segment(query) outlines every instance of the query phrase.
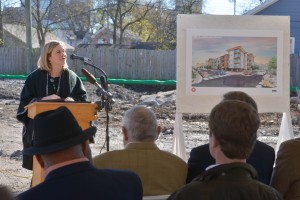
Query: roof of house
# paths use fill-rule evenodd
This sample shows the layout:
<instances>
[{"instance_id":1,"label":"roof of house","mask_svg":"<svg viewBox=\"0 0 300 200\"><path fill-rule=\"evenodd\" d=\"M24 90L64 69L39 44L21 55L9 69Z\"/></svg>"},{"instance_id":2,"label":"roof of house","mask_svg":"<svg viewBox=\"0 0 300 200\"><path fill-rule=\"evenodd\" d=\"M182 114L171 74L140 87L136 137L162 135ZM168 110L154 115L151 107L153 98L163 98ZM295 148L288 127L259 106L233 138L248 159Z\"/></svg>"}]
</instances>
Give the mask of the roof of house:
<instances>
[{"instance_id":1,"label":"roof of house","mask_svg":"<svg viewBox=\"0 0 300 200\"><path fill-rule=\"evenodd\" d=\"M266 1L260 5L256 7L251 10L250 10L243 15L254 15L268 7L272 5L278 1L280 0L268 0Z\"/></svg>"},{"instance_id":2,"label":"roof of house","mask_svg":"<svg viewBox=\"0 0 300 200\"><path fill-rule=\"evenodd\" d=\"M112 28L104 27L102 29L98 30L95 34L91 35L92 34L86 34L85 38L82 40L86 43L90 43L92 44L97 43L98 39L104 37L102 36L106 34L113 35L113 30ZM128 39L135 41L141 41L141 38L139 37L133 32L129 30L125 30L123 33L123 39L127 38ZM117 38L120 38L120 32L118 29L116 33Z\"/></svg>"},{"instance_id":3,"label":"roof of house","mask_svg":"<svg viewBox=\"0 0 300 200\"><path fill-rule=\"evenodd\" d=\"M3 26L4 30L8 32L12 35L26 44L26 26L21 25L9 24L3 24ZM37 33L37 29L32 27L32 48L37 48L41 47L39 45ZM46 35L46 43L51 40L59 40L61 39L54 34L50 32L49 31ZM66 44L66 48L69 49L74 49L74 47L73 47L68 44Z\"/></svg>"}]
</instances>

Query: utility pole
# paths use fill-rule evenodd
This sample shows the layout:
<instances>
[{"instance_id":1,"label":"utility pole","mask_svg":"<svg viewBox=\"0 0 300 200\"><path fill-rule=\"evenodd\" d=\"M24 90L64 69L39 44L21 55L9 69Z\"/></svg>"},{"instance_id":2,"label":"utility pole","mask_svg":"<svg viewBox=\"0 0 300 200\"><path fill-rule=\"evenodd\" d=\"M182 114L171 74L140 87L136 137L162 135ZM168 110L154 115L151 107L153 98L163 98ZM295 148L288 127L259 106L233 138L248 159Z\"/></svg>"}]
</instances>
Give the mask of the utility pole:
<instances>
[{"instance_id":1,"label":"utility pole","mask_svg":"<svg viewBox=\"0 0 300 200\"><path fill-rule=\"evenodd\" d=\"M4 45L4 38L3 27L3 23L2 8L2 0L0 0L0 47L3 47Z\"/></svg>"},{"instance_id":2,"label":"utility pole","mask_svg":"<svg viewBox=\"0 0 300 200\"><path fill-rule=\"evenodd\" d=\"M236 0L234 0L234 15L236 15Z\"/></svg>"},{"instance_id":3,"label":"utility pole","mask_svg":"<svg viewBox=\"0 0 300 200\"><path fill-rule=\"evenodd\" d=\"M31 0L25 0L25 6L26 24L26 47L27 45L26 52L27 57L26 62L26 73L29 74L32 70L31 71L32 65L32 25L31 8Z\"/></svg>"}]
</instances>

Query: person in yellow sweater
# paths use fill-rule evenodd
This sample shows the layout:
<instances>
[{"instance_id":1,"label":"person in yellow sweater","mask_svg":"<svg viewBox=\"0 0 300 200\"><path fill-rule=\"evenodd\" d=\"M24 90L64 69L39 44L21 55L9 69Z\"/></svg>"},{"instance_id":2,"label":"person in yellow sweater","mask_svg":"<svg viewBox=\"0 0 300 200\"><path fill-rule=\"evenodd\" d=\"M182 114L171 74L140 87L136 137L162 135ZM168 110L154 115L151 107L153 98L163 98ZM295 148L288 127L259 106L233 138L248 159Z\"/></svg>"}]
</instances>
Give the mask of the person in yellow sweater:
<instances>
[{"instance_id":1,"label":"person in yellow sweater","mask_svg":"<svg viewBox=\"0 0 300 200\"><path fill-rule=\"evenodd\" d=\"M108 152L98 155L93 158L94 165L98 168L123 169L131 170L138 174L142 180L144 196L157 195L165 195L170 194L184 185L187 174L187 165L185 161L173 154L159 149L155 143L160 133L161 127L158 125L156 116L153 111L143 106L135 106L125 112L122 124L123 141L125 148L121 150L117 150Z\"/></svg>"}]
</instances>

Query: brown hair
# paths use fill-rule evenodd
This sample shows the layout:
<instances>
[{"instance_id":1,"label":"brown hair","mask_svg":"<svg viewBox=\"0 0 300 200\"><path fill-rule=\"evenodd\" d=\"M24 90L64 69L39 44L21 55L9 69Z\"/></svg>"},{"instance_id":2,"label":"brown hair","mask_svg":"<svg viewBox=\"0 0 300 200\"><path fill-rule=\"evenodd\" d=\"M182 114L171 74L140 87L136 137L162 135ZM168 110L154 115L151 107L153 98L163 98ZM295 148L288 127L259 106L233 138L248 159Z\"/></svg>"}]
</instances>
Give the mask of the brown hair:
<instances>
[{"instance_id":1,"label":"brown hair","mask_svg":"<svg viewBox=\"0 0 300 200\"><path fill-rule=\"evenodd\" d=\"M54 48L59 45L63 46L65 49L65 44L61 41L53 40L45 44L45 45L41 52L41 54L37 63L38 67L39 68L46 71L50 72L51 70L51 65L49 61L49 57L51 54ZM69 68L66 62L64 66L63 65L63 69Z\"/></svg>"},{"instance_id":2,"label":"brown hair","mask_svg":"<svg viewBox=\"0 0 300 200\"><path fill-rule=\"evenodd\" d=\"M223 96L223 100L238 100L248 103L252 106L253 106L256 111L258 111L258 108L256 102L255 103L254 99L244 92L240 91L232 91L225 93Z\"/></svg>"},{"instance_id":3,"label":"brown hair","mask_svg":"<svg viewBox=\"0 0 300 200\"><path fill-rule=\"evenodd\" d=\"M229 158L245 159L249 156L255 143L257 136L256 132L260 124L259 116L256 110L248 103L237 100L223 100L213 108L209 116L209 121L210 137L212 133L216 139L219 143L221 147L221 151Z\"/></svg>"}]
</instances>

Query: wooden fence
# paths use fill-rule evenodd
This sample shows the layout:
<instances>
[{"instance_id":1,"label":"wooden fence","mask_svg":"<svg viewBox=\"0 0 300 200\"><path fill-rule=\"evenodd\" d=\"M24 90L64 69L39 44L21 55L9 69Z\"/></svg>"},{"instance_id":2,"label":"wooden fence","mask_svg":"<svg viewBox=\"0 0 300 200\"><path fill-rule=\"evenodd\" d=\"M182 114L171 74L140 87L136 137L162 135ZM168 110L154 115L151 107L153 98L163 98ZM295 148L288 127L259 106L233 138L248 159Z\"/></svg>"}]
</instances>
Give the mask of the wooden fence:
<instances>
[{"instance_id":1,"label":"wooden fence","mask_svg":"<svg viewBox=\"0 0 300 200\"><path fill-rule=\"evenodd\" d=\"M78 48L74 50L67 50L68 58L67 60L69 67L81 76L81 69L84 67L89 71L94 72L93 68L88 66L84 66L83 62L79 60L71 60L69 57L72 53L92 59L93 64L105 71L109 78L143 80L176 80L176 51L155 51L151 50L129 49L96 48L89 47L87 48ZM19 74L26 74L26 50L21 48L0 48L0 74L10 74L14 75ZM290 58L290 69L291 75L290 81L291 87L295 87L300 88L300 54L292 54ZM40 53L40 49L33 49L33 65L30 71L34 70Z\"/></svg>"},{"instance_id":2,"label":"wooden fence","mask_svg":"<svg viewBox=\"0 0 300 200\"><path fill-rule=\"evenodd\" d=\"M101 48L78 48L74 50L67 50L68 57L67 62L70 68L71 69L81 76L81 68L85 67L89 71L93 70L93 68L88 66L84 66L83 62L79 60L71 60L69 56L73 53L91 59L92 63L106 72L109 78L124 79L149 80L176 80L176 51L160 51L133 49L123 49ZM26 74L26 50L19 48L0 48L0 74ZM37 65L36 64L40 53L40 49L33 49L33 65L30 70L31 71L35 69Z\"/></svg>"}]
</instances>

